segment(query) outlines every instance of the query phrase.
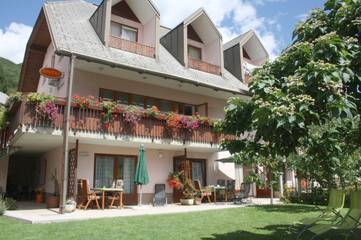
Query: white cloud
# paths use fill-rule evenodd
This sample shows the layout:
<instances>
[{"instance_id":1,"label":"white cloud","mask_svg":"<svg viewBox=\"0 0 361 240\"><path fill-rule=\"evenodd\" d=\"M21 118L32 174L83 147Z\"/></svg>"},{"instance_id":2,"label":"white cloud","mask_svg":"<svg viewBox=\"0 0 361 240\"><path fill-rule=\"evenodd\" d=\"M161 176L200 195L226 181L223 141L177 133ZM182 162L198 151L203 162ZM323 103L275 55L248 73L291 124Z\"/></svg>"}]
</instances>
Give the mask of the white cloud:
<instances>
[{"instance_id":1,"label":"white cloud","mask_svg":"<svg viewBox=\"0 0 361 240\"><path fill-rule=\"evenodd\" d=\"M21 23L12 22L9 26L4 29L0 29L0 56L8 59L16 63L21 63L23 60L26 44L32 31L32 27L25 25Z\"/></svg>"},{"instance_id":2,"label":"white cloud","mask_svg":"<svg viewBox=\"0 0 361 240\"><path fill-rule=\"evenodd\" d=\"M280 52L278 40L271 30L270 27L275 28L277 26L277 22L273 19L268 19L258 16L256 6L258 4L263 4L268 1L286 1L284 0L260 0L256 2L247 2L243 0L227 0L226 2L223 0L184 0L180 1L158 0L154 0L160 11L161 17L161 24L173 28L183 20L199 8L203 6L219 29L223 36L224 42L228 41L240 34L252 29L256 31L270 55L271 59L274 59ZM272 21L272 24L268 24L268 21Z\"/></svg>"},{"instance_id":3,"label":"white cloud","mask_svg":"<svg viewBox=\"0 0 361 240\"><path fill-rule=\"evenodd\" d=\"M256 31L265 46L271 57L272 60L278 55L280 51L279 47L280 43L276 35L270 30L275 28L280 32L280 26L275 19L268 19L258 16L256 5L271 1L286 1L284 0L260 0L249 2L242 0L226 0L226 4L224 0L184 0L180 1L160 0L154 0L161 13L161 24L170 27L174 27L188 16L201 7L205 8L207 12L218 27L223 36L224 42L228 41L240 34L252 29ZM7 58L17 63L23 62L25 47L32 30L32 27L20 23L12 22L9 26L4 29L0 29L0 56Z\"/></svg>"},{"instance_id":4,"label":"white cloud","mask_svg":"<svg viewBox=\"0 0 361 240\"><path fill-rule=\"evenodd\" d=\"M307 18L309 14L308 13L305 13L297 15L296 14L295 18L300 21L305 21Z\"/></svg>"}]
</instances>

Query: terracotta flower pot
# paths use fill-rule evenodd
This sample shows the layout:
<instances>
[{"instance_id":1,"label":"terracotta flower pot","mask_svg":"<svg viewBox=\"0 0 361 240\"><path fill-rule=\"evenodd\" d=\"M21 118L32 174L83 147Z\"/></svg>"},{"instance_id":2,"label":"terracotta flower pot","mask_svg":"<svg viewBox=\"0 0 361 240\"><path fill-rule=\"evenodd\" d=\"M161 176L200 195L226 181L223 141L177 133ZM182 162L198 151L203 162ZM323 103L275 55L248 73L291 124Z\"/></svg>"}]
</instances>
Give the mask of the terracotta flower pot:
<instances>
[{"instance_id":1,"label":"terracotta flower pot","mask_svg":"<svg viewBox=\"0 0 361 240\"><path fill-rule=\"evenodd\" d=\"M47 208L58 208L59 206L59 196L49 196L47 199Z\"/></svg>"},{"instance_id":2,"label":"terracotta flower pot","mask_svg":"<svg viewBox=\"0 0 361 240\"><path fill-rule=\"evenodd\" d=\"M44 200L43 193L36 193L35 198L35 202L38 204L40 204L44 202Z\"/></svg>"}]
</instances>

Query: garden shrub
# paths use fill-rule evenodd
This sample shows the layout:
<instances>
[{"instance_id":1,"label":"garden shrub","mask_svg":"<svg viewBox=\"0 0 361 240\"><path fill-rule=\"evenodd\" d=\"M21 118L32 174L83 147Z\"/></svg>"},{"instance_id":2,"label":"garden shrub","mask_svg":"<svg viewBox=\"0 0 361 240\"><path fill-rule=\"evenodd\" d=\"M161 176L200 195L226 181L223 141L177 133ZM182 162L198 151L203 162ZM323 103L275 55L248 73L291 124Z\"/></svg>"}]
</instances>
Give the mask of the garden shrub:
<instances>
[{"instance_id":1,"label":"garden shrub","mask_svg":"<svg viewBox=\"0 0 361 240\"><path fill-rule=\"evenodd\" d=\"M4 200L0 200L0 216L2 216L7 209L7 208L6 204Z\"/></svg>"},{"instance_id":2,"label":"garden shrub","mask_svg":"<svg viewBox=\"0 0 361 240\"><path fill-rule=\"evenodd\" d=\"M283 200L288 203L308 204L313 205L327 205L328 203L328 191L321 188L313 188L310 192L306 192L298 193L294 191L290 191L287 189L285 189L284 199Z\"/></svg>"},{"instance_id":3,"label":"garden shrub","mask_svg":"<svg viewBox=\"0 0 361 240\"><path fill-rule=\"evenodd\" d=\"M7 210L16 210L17 208L17 201L15 199L11 198L5 198L4 201L7 208Z\"/></svg>"},{"instance_id":4,"label":"garden shrub","mask_svg":"<svg viewBox=\"0 0 361 240\"><path fill-rule=\"evenodd\" d=\"M329 192L327 189L318 188L314 188L309 192L303 192L299 194L297 192L291 191L285 191L284 197L282 200L287 203L305 204L312 205L317 205L328 206ZM346 195L344 208L345 207L349 207L350 203L350 200L348 192Z\"/></svg>"}]
</instances>

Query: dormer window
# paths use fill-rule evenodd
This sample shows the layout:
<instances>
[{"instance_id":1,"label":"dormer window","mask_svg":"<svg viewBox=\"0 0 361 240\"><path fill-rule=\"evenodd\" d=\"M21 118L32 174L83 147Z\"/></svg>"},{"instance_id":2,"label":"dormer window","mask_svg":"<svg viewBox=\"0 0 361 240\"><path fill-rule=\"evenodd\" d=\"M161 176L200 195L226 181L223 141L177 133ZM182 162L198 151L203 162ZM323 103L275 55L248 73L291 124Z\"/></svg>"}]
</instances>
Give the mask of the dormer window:
<instances>
[{"instance_id":1,"label":"dormer window","mask_svg":"<svg viewBox=\"0 0 361 240\"><path fill-rule=\"evenodd\" d=\"M252 69L262 65L267 61L269 57L268 54L257 35L253 31L249 31L235 38L224 45L224 64L225 68L237 78L245 83L249 83L251 76Z\"/></svg>"},{"instance_id":2,"label":"dormer window","mask_svg":"<svg viewBox=\"0 0 361 240\"><path fill-rule=\"evenodd\" d=\"M138 30L135 28L134 28L120 24L115 22L111 22L111 33L113 37L118 37L124 40L127 40L133 42L137 42L138 38Z\"/></svg>"},{"instance_id":3,"label":"dormer window","mask_svg":"<svg viewBox=\"0 0 361 240\"><path fill-rule=\"evenodd\" d=\"M187 68L191 68L195 70L217 75L222 75L223 69L222 37L217 28L203 9L199 9L180 24L166 34L161 39L161 44L182 64Z\"/></svg>"},{"instance_id":4,"label":"dormer window","mask_svg":"<svg viewBox=\"0 0 361 240\"><path fill-rule=\"evenodd\" d=\"M104 0L93 14L89 20L98 36L107 48L108 47L117 49L148 57L155 58L158 56L159 46L159 25L160 19L159 12L153 4L151 0Z\"/></svg>"},{"instance_id":5,"label":"dormer window","mask_svg":"<svg viewBox=\"0 0 361 240\"><path fill-rule=\"evenodd\" d=\"M188 45L188 56L193 59L201 61L202 59L202 49L200 48L195 47L190 45Z\"/></svg>"}]
</instances>

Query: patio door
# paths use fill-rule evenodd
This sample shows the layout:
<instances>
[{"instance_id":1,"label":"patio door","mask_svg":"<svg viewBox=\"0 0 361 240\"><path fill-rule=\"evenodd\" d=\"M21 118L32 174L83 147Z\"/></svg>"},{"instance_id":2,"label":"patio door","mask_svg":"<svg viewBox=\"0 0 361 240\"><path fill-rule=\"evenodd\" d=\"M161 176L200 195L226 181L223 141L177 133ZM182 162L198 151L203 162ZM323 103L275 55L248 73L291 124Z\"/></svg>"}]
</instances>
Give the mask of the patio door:
<instances>
[{"instance_id":1,"label":"patio door","mask_svg":"<svg viewBox=\"0 0 361 240\"><path fill-rule=\"evenodd\" d=\"M113 155L95 154L94 181L94 187L111 187L112 183L115 179L122 179L124 183L124 204L130 205L137 204L137 188L134 182L135 169L136 165L137 157L135 156Z\"/></svg>"},{"instance_id":2,"label":"patio door","mask_svg":"<svg viewBox=\"0 0 361 240\"><path fill-rule=\"evenodd\" d=\"M193 183L196 180L200 180L201 183L204 187L206 184L206 160L204 159L196 159L188 158L184 156L178 156L173 158L173 164L174 172L184 171L184 175L186 179L190 179ZM173 201L175 202L179 202L179 200L182 196L182 190L173 189Z\"/></svg>"}]
</instances>

